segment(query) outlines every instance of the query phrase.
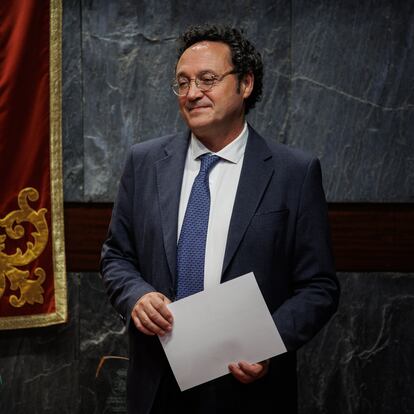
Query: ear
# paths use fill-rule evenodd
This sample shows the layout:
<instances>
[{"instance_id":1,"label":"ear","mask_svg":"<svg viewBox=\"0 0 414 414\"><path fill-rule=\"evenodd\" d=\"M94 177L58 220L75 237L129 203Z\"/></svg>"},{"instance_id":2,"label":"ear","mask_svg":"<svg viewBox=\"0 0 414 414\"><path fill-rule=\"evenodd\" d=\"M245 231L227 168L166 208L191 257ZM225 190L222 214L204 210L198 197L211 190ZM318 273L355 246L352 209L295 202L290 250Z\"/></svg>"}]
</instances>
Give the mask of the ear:
<instances>
[{"instance_id":1,"label":"ear","mask_svg":"<svg viewBox=\"0 0 414 414\"><path fill-rule=\"evenodd\" d=\"M241 92L243 96L244 99L248 98L252 92L253 91L254 83L254 77L253 73L249 73L245 75L241 81L240 86L241 84Z\"/></svg>"}]
</instances>

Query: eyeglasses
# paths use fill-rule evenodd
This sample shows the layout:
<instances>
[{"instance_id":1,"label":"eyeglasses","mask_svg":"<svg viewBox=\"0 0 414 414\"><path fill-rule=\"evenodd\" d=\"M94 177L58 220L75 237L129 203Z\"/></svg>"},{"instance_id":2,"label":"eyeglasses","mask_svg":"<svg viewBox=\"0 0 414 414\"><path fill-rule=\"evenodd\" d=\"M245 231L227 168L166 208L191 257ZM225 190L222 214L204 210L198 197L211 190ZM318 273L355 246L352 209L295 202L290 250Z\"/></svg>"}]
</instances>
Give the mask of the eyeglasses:
<instances>
[{"instance_id":1,"label":"eyeglasses","mask_svg":"<svg viewBox=\"0 0 414 414\"><path fill-rule=\"evenodd\" d=\"M203 73L196 77L191 79L184 77L180 77L174 80L171 86L174 93L178 96L186 96L190 89L191 81L195 80L194 81L197 88L204 92L211 90L212 88L224 79L227 75L238 73L233 69L227 72L226 72L220 76L215 75L214 73L208 72Z\"/></svg>"}]
</instances>

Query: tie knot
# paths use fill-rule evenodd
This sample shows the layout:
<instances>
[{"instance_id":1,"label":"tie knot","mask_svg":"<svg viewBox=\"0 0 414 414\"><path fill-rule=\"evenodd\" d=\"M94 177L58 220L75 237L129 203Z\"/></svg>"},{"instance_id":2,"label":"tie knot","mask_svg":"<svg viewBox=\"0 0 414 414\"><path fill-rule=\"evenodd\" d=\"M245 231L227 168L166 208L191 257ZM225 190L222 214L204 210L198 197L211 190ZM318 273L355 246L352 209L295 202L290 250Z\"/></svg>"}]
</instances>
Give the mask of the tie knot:
<instances>
[{"instance_id":1,"label":"tie knot","mask_svg":"<svg viewBox=\"0 0 414 414\"><path fill-rule=\"evenodd\" d=\"M209 154L205 154L201 156L200 155L201 164L200 169L200 173L203 173L208 174L211 169L220 159L220 157L216 155Z\"/></svg>"}]
</instances>

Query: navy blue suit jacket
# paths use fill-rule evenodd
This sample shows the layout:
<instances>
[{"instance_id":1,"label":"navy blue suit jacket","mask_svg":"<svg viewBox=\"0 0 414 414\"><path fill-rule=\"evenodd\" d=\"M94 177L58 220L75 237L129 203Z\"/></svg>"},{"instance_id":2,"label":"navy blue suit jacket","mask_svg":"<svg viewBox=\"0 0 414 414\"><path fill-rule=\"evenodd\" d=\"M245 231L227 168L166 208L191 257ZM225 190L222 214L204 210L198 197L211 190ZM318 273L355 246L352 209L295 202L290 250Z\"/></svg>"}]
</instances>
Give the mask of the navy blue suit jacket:
<instances>
[{"instance_id":1,"label":"navy blue suit jacket","mask_svg":"<svg viewBox=\"0 0 414 414\"><path fill-rule=\"evenodd\" d=\"M264 139L249 126L249 136L229 230L222 274L222 282L253 271L276 325L289 352L271 360L269 372L266 377L250 385L239 384L230 374L216 381L217 385L236 398L243 396L242 407L246 408L253 401L278 401L277 405L286 404L285 412L294 412L296 403L296 376L295 351L313 337L329 319L337 307L339 289L333 263L325 197L322 186L320 162L304 153ZM101 273L111 302L128 326L130 353L130 363L128 377L128 402L131 412L145 413L150 410L161 376L168 365L158 338L141 334L129 320L133 306L142 295L152 291L159 291L174 301L176 281L176 253L179 199L185 161L190 134L186 132L137 144L130 150L120 183L107 238L102 250Z\"/></svg>"}]
</instances>

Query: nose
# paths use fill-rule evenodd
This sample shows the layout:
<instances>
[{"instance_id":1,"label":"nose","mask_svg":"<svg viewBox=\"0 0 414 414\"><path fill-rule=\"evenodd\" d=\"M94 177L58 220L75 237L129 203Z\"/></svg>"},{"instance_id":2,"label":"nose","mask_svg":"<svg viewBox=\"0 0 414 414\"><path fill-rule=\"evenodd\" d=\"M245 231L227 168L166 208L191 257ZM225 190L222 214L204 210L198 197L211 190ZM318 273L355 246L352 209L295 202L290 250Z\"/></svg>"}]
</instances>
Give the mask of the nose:
<instances>
[{"instance_id":1,"label":"nose","mask_svg":"<svg viewBox=\"0 0 414 414\"><path fill-rule=\"evenodd\" d=\"M200 98L201 96L202 98L203 93L197 86L195 82L195 80L191 79L189 85L189 89L187 95L187 99L190 100L195 100Z\"/></svg>"}]
</instances>

